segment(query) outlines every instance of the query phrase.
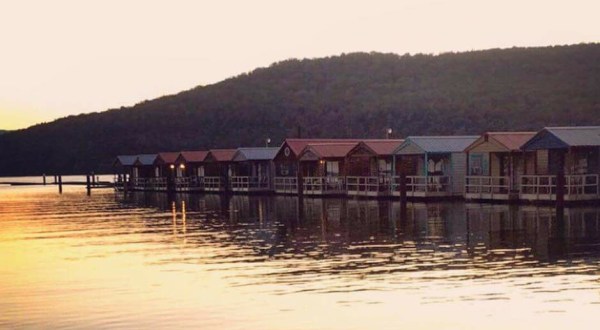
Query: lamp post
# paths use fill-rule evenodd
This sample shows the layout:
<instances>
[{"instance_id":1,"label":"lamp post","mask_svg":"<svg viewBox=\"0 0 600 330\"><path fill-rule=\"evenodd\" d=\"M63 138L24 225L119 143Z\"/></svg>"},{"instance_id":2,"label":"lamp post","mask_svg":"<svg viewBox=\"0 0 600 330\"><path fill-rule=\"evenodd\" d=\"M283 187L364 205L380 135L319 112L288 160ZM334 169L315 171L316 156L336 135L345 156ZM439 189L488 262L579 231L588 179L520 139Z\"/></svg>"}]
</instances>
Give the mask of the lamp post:
<instances>
[{"instance_id":1,"label":"lamp post","mask_svg":"<svg viewBox=\"0 0 600 330\"><path fill-rule=\"evenodd\" d=\"M265 141L266 147L268 148L271 141L270 137L269 139L268 137Z\"/></svg>"},{"instance_id":2,"label":"lamp post","mask_svg":"<svg viewBox=\"0 0 600 330\"><path fill-rule=\"evenodd\" d=\"M391 135L393 131L392 128L388 128L386 131L386 139L390 139Z\"/></svg>"}]
</instances>

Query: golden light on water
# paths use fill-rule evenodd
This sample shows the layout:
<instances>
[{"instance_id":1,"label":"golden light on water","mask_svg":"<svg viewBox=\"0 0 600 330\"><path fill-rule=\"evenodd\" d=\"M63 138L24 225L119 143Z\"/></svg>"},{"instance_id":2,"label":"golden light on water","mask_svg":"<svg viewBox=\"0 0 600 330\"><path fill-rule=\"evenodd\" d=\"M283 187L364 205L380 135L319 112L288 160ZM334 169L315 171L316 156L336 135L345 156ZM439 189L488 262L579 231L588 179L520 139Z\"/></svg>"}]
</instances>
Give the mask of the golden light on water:
<instances>
[{"instance_id":1,"label":"golden light on water","mask_svg":"<svg viewBox=\"0 0 600 330\"><path fill-rule=\"evenodd\" d=\"M526 329L590 328L600 299L599 255L598 251L600 210L591 208L570 210L564 237L553 237L552 213L543 209L519 207L519 219L510 219L502 206L494 210L461 204L409 205L409 222L386 220L397 213L396 203L311 199L303 201L306 217L296 219L295 198L233 196L229 201L215 196L184 196L171 202L162 194L135 194L126 200L109 191L93 193L88 200L83 189L69 189L60 197L53 188L0 189L0 289L1 327L102 327L109 324L113 327L160 328L167 327L281 329L447 328ZM465 215L471 217L470 232L466 230Z\"/></svg>"}]
</instances>

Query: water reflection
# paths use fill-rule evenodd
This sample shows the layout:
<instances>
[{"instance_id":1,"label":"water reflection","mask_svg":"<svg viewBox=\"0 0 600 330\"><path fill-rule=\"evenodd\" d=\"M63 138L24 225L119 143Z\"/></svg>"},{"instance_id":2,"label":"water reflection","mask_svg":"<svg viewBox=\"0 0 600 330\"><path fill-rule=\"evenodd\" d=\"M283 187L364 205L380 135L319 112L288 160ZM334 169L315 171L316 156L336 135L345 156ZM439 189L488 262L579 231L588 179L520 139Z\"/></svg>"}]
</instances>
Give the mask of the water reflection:
<instances>
[{"instance_id":1,"label":"water reflection","mask_svg":"<svg viewBox=\"0 0 600 330\"><path fill-rule=\"evenodd\" d=\"M87 197L83 188L68 188L62 196L51 188L0 189L0 324L0 328L164 328L181 327L211 329L251 329L478 328L595 328L596 309L600 303L600 208L589 207L564 209L558 217L554 209L546 207L453 203L408 203L405 208L393 201L306 198L271 196L174 195L142 193L124 195L102 190Z\"/></svg>"},{"instance_id":2,"label":"water reflection","mask_svg":"<svg viewBox=\"0 0 600 330\"><path fill-rule=\"evenodd\" d=\"M574 267L584 260L596 266L600 255L600 208L589 207L565 209L562 219L558 218L554 209L549 207L482 204L448 203L408 203L404 211L396 201L371 200L304 198L281 196L253 196L185 195L169 196L162 194L134 193L126 197L119 195L119 202L128 205L161 209L172 205L174 232L177 219L182 217L183 229L179 232L185 235L189 244L200 237L205 243L207 238L222 246L235 246L242 249L239 254L219 255L219 262L248 253L258 260L286 260L286 266L295 268L291 274L286 268L260 276L274 276L278 282L289 276L324 274L370 276L428 270L477 270L477 274L470 272L461 273L456 278L491 276L506 276L501 272L528 269L523 273L514 273L515 276L529 276L550 265L572 266L575 273L598 273L595 267ZM319 264L314 268L309 263L296 268L294 262L328 260L327 264ZM194 231L216 231L215 237L195 236ZM193 224L187 232L186 217Z\"/></svg>"}]
</instances>

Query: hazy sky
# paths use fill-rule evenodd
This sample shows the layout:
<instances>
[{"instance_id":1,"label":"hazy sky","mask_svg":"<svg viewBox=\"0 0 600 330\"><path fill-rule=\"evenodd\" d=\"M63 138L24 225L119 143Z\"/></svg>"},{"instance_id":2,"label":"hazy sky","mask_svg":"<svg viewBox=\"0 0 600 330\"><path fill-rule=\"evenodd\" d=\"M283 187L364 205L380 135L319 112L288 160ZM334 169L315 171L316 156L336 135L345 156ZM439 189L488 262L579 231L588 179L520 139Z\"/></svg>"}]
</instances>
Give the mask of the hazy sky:
<instances>
[{"instance_id":1,"label":"hazy sky","mask_svg":"<svg viewBox=\"0 0 600 330\"><path fill-rule=\"evenodd\" d=\"M0 1L0 129L14 129L72 114L105 110L109 108L132 105L140 101L219 81L228 77L289 58L313 58L357 51L372 51L401 53L432 53L518 46L537 46L600 41L600 0L543 1L511 0L495 1L475 0L429 1L425 0L367 1L287 1L281 0L221 1L60 1Z\"/></svg>"}]
</instances>

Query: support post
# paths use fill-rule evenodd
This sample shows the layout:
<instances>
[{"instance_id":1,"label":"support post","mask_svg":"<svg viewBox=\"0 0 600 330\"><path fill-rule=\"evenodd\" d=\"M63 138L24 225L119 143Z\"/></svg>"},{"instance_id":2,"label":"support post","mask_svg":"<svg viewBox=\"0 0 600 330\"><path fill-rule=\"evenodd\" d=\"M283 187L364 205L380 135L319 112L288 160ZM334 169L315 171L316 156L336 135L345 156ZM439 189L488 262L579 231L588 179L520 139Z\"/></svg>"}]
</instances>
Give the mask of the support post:
<instances>
[{"instance_id":1,"label":"support post","mask_svg":"<svg viewBox=\"0 0 600 330\"><path fill-rule=\"evenodd\" d=\"M43 185L45 186L47 182L46 181L46 174L43 174Z\"/></svg>"},{"instance_id":2,"label":"support post","mask_svg":"<svg viewBox=\"0 0 600 330\"><path fill-rule=\"evenodd\" d=\"M565 184L565 173L564 169L565 161L565 152L561 150L558 153L558 170L556 178L556 204L557 208L564 208Z\"/></svg>"},{"instance_id":3,"label":"support post","mask_svg":"<svg viewBox=\"0 0 600 330\"><path fill-rule=\"evenodd\" d=\"M59 190L59 194L62 194L63 190L62 183L62 175L58 175L58 180Z\"/></svg>"},{"instance_id":4,"label":"support post","mask_svg":"<svg viewBox=\"0 0 600 330\"><path fill-rule=\"evenodd\" d=\"M297 163L297 176L296 174L297 180L297 195L299 196L303 196L303 177L302 168L300 160L298 160Z\"/></svg>"},{"instance_id":5,"label":"support post","mask_svg":"<svg viewBox=\"0 0 600 330\"><path fill-rule=\"evenodd\" d=\"M90 196L91 194L91 184L90 175L88 175L90 174L86 175L86 185L87 195Z\"/></svg>"}]
</instances>

